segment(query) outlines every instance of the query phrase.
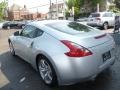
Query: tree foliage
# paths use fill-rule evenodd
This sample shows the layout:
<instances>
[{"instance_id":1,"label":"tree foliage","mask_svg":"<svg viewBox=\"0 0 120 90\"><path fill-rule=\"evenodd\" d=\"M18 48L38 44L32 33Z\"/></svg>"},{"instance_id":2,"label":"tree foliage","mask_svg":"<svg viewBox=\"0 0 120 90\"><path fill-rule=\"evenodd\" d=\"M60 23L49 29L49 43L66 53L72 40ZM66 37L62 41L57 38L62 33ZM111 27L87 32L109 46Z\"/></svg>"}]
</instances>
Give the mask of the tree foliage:
<instances>
[{"instance_id":1,"label":"tree foliage","mask_svg":"<svg viewBox=\"0 0 120 90\"><path fill-rule=\"evenodd\" d=\"M96 7L97 3L101 4L104 0L91 0L92 4Z\"/></svg>"},{"instance_id":2,"label":"tree foliage","mask_svg":"<svg viewBox=\"0 0 120 90\"><path fill-rule=\"evenodd\" d=\"M75 18L79 17L80 11L80 9L84 3L84 0L68 0L67 3L68 8L69 10L73 8L71 7L74 7L74 14Z\"/></svg>"},{"instance_id":3,"label":"tree foliage","mask_svg":"<svg viewBox=\"0 0 120 90\"><path fill-rule=\"evenodd\" d=\"M115 0L116 7L120 9L120 0Z\"/></svg>"},{"instance_id":4,"label":"tree foliage","mask_svg":"<svg viewBox=\"0 0 120 90\"><path fill-rule=\"evenodd\" d=\"M68 0L66 3L68 7L68 9L72 9L72 8L74 5L74 0Z\"/></svg>"},{"instance_id":5,"label":"tree foliage","mask_svg":"<svg viewBox=\"0 0 120 90\"><path fill-rule=\"evenodd\" d=\"M5 1L4 1L0 3L0 20L3 19L4 15L4 9L5 9L7 5Z\"/></svg>"},{"instance_id":6,"label":"tree foliage","mask_svg":"<svg viewBox=\"0 0 120 90\"><path fill-rule=\"evenodd\" d=\"M103 1L105 0L68 0L67 3L67 5L69 10L73 8L71 7L74 7L74 11L75 15L74 14L75 18L79 18L80 12L80 10L85 3L87 1L91 1L92 7L92 8L96 8L97 7L97 3L102 4L103 4ZM119 1L120 0L118 0L118 1Z\"/></svg>"},{"instance_id":7,"label":"tree foliage","mask_svg":"<svg viewBox=\"0 0 120 90\"><path fill-rule=\"evenodd\" d=\"M69 9L72 9L72 7L79 7L79 8L84 4L84 0L69 0L66 2Z\"/></svg>"}]
</instances>

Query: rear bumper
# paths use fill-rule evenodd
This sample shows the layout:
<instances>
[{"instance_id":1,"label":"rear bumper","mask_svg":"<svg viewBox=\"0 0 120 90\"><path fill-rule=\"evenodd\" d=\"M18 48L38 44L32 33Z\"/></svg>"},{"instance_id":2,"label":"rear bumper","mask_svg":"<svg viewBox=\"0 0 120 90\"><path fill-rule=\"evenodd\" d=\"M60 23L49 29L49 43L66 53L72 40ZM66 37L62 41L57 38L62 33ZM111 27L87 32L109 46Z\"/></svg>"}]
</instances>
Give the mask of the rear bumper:
<instances>
[{"instance_id":1,"label":"rear bumper","mask_svg":"<svg viewBox=\"0 0 120 90\"><path fill-rule=\"evenodd\" d=\"M99 73L106 69L115 63L115 57L112 57L112 58L103 64L99 66L98 70L98 74Z\"/></svg>"},{"instance_id":2,"label":"rear bumper","mask_svg":"<svg viewBox=\"0 0 120 90\"><path fill-rule=\"evenodd\" d=\"M73 59L68 59L72 62L67 61L69 60L64 58L65 63L60 63L57 67L57 73L58 81L59 85L69 85L74 84L80 82L84 82L90 80L94 78L100 73L104 70L111 66L115 61L115 57L112 57L112 58L103 63L104 64L98 65L101 63L97 62L96 64L91 61L95 61L92 59L89 60L85 59L87 60L83 59L85 60L75 59L77 60ZM94 59L97 61L98 61L98 59Z\"/></svg>"}]
</instances>

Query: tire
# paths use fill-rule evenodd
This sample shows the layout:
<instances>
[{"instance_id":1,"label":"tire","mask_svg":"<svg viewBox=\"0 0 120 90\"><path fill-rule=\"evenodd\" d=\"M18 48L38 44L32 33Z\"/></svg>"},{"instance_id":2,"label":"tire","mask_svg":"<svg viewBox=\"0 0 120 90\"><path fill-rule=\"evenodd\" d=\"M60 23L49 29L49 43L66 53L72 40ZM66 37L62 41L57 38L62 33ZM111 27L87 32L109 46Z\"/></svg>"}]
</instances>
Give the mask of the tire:
<instances>
[{"instance_id":1,"label":"tire","mask_svg":"<svg viewBox=\"0 0 120 90\"><path fill-rule=\"evenodd\" d=\"M45 56L39 56L37 65L40 76L43 82L47 85L51 87L58 85L57 84L57 79L55 71L52 65L49 61Z\"/></svg>"},{"instance_id":2,"label":"tire","mask_svg":"<svg viewBox=\"0 0 120 90\"><path fill-rule=\"evenodd\" d=\"M105 30L109 29L107 28L109 27L107 22L106 21L103 25L103 29Z\"/></svg>"},{"instance_id":3,"label":"tire","mask_svg":"<svg viewBox=\"0 0 120 90\"><path fill-rule=\"evenodd\" d=\"M14 57L15 55L15 53L13 45L11 41L9 43L10 52Z\"/></svg>"}]
</instances>

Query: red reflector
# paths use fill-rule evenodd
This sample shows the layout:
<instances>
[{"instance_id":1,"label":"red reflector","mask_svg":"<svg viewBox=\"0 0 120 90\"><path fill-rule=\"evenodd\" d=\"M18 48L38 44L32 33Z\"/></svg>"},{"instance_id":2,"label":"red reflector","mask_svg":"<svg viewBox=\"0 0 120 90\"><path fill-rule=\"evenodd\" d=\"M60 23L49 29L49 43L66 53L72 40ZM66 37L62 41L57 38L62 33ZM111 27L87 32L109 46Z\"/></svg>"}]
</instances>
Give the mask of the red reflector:
<instances>
[{"instance_id":1,"label":"red reflector","mask_svg":"<svg viewBox=\"0 0 120 90\"><path fill-rule=\"evenodd\" d=\"M95 39L98 39L106 36L106 34L102 34L104 35L96 36Z\"/></svg>"}]
</instances>

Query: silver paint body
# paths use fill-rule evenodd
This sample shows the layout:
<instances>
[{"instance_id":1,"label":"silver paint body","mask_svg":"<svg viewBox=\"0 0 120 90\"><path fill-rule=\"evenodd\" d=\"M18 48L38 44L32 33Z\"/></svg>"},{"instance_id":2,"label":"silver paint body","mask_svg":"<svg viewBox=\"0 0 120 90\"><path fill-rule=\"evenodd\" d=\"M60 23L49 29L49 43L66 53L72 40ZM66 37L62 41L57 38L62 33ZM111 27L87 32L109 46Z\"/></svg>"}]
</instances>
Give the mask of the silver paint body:
<instances>
[{"instance_id":1,"label":"silver paint body","mask_svg":"<svg viewBox=\"0 0 120 90\"><path fill-rule=\"evenodd\" d=\"M41 54L47 57L55 70L57 77L59 85L68 85L89 80L94 77L107 68L111 66L111 64L113 64L115 60L114 50L115 46L115 43L113 39L110 35L106 34L108 35L104 37L99 39L95 39L94 37L99 35L104 34L104 33L96 29L90 32L81 34L73 35L68 34L58 31L46 26L45 24L48 24L52 22L67 22L69 21L53 20L49 20L47 21L40 21L29 23L28 25L34 26L43 30L44 32L42 36L38 37L33 39L21 36L15 36L13 35L9 37L14 47L15 51L15 53L26 61L30 63L35 69L36 67L36 59L37 55ZM77 58L71 57L66 56L64 53L69 51L69 48L64 45L64 44L59 41L62 40L68 40L83 46L89 49L93 54L89 56ZM108 51L111 51L111 59L110 59L103 63L102 54ZM33 43L32 45L31 47L31 43Z\"/></svg>"}]
</instances>

